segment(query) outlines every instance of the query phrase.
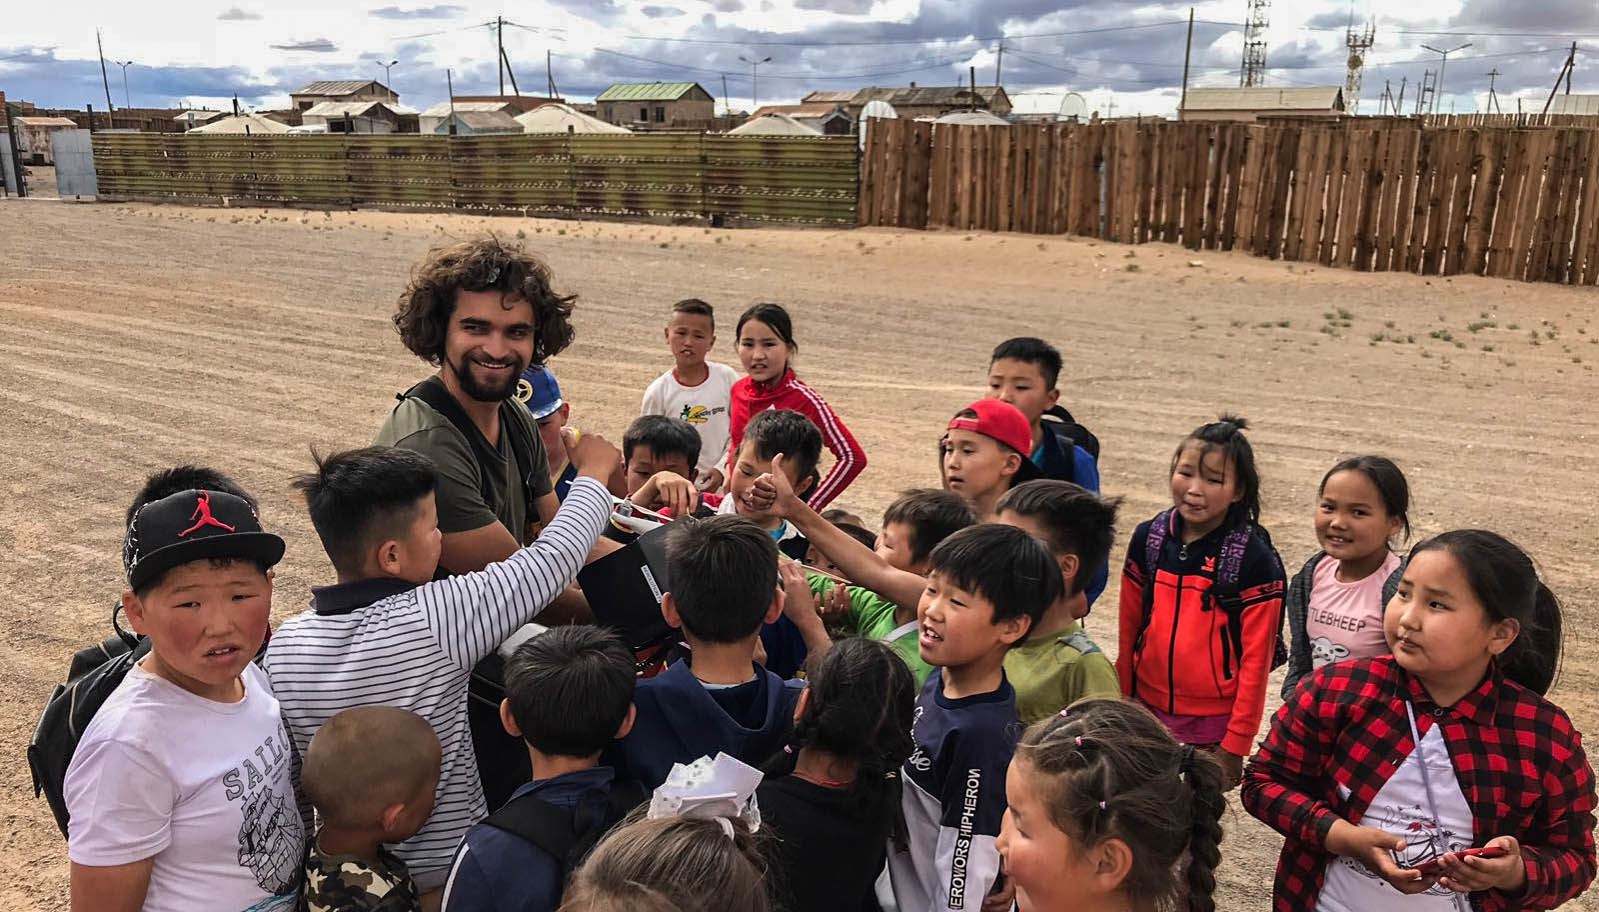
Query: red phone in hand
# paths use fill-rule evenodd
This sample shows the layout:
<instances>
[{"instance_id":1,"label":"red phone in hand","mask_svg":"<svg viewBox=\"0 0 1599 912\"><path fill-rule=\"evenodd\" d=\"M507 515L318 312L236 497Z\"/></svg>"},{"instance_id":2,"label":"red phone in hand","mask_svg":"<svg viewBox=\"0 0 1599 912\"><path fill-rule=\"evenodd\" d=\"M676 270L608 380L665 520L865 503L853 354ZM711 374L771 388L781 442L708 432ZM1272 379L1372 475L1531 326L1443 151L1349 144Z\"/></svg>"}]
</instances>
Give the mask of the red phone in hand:
<instances>
[{"instance_id":1,"label":"red phone in hand","mask_svg":"<svg viewBox=\"0 0 1599 912\"><path fill-rule=\"evenodd\" d=\"M1498 858L1506 854L1504 849L1499 847L1465 848L1457 852L1449 853L1463 857L1470 856L1485 858ZM1410 869L1427 876L1435 875L1442 869L1442 856L1428 860Z\"/></svg>"}]
</instances>

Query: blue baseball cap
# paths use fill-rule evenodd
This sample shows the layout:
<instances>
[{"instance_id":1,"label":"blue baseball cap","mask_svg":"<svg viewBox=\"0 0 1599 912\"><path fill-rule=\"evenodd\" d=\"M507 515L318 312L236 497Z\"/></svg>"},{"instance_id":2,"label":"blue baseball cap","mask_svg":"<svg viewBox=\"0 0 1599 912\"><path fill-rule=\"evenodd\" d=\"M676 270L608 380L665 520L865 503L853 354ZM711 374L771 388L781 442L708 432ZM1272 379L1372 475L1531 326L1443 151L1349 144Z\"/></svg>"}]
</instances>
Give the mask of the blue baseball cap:
<instances>
[{"instance_id":1,"label":"blue baseball cap","mask_svg":"<svg viewBox=\"0 0 1599 912\"><path fill-rule=\"evenodd\" d=\"M543 419L558 410L564 403L558 383L554 375L543 365L534 365L526 369L519 380L514 394L515 398L525 406L535 420Z\"/></svg>"}]
</instances>

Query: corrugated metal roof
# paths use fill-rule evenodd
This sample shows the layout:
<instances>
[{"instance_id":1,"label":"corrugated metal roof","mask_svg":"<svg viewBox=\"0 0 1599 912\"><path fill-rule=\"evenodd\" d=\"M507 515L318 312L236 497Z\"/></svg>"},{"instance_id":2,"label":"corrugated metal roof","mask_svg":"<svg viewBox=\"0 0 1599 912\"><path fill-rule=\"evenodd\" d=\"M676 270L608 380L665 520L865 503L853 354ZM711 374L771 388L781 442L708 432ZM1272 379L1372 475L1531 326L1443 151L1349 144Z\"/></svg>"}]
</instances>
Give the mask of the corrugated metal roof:
<instances>
[{"instance_id":1,"label":"corrugated metal roof","mask_svg":"<svg viewBox=\"0 0 1599 912\"><path fill-rule=\"evenodd\" d=\"M511 116L503 111L477 111L461 112L457 111L456 119L460 124L476 132L504 132L519 133L523 131L522 125Z\"/></svg>"},{"instance_id":2,"label":"corrugated metal roof","mask_svg":"<svg viewBox=\"0 0 1599 912\"><path fill-rule=\"evenodd\" d=\"M856 90L836 91L821 90L809 93L802 99L803 103L810 104L814 103L839 104L846 104L851 102L856 94Z\"/></svg>"},{"instance_id":3,"label":"corrugated metal roof","mask_svg":"<svg viewBox=\"0 0 1599 912\"><path fill-rule=\"evenodd\" d=\"M853 103L863 104L871 100L881 100L896 106L953 106L970 104L973 90L963 86L919 86L915 87L870 87L862 89L853 96ZM978 86L974 91L983 106L992 105L1005 92L1000 86Z\"/></svg>"},{"instance_id":4,"label":"corrugated metal roof","mask_svg":"<svg viewBox=\"0 0 1599 912\"><path fill-rule=\"evenodd\" d=\"M458 100L454 102L453 109L456 113L475 112L507 111L513 106L507 102L475 102ZM433 105L421 112L421 116L432 117L449 117L452 107L450 102L446 101Z\"/></svg>"},{"instance_id":5,"label":"corrugated metal roof","mask_svg":"<svg viewBox=\"0 0 1599 912\"><path fill-rule=\"evenodd\" d=\"M346 116L367 116L375 108L385 109L396 116L417 114L412 110L396 104L378 101L359 101L355 102L320 102L302 113L302 117L335 118Z\"/></svg>"},{"instance_id":6,"label":"corrugated metal roof","mask_svg":"<svg viewBox=\"0 0 1599 912\"><path fill-rule=\"evenodd\" d=\"M657 83L613 84L596 97L596 102L629 101L675 101L699 86L693 82L680 83Z\"/></svg>"},{"instance_id":7,"label":"corrugated metal roof","mask_svg":"<svg viewBox=\"0 0 1599 912\"><path fill-rule=\"evenodd\" d=\"M1286 110L1303 111L1344 111L1341 86L1318 86L1313 87L1278 88L1274 87L1216 88L1192 88L1188 90L1185 109L1193 111L1219 110L1268 111Z\"/></svg>"},{"instance_id":8,"label":"corrugated metal roof","mask_svg":"<svg viewBox=\"0 0 1599 912\"><path fill-rule=\"evenodd\" d=\"M1556 95L1548 113L1559 115L1599 115L1599 94Z\"/></svg>"},{"instance_id":9,"label":"corrugated metal roof","mask_svg":"<svg viewBox=\"0 0 1599 912\"><path fill-rule=\"evenodd\" d=\"M800 119L822 119L836 112L846 117L849 115L836 104L820 103L805 104L767 105L756 110L752 116L757 117L767 114L785 114Z\"/></svg>"},{"instance_id":10,"label":"corrugated metal roof","mask_svg":"<svg viewBox=\"0 0 1599 912\"><path fill-rule=\"evenodd\" d=\"M291 95L315 95L338 96L354 94L374 85L386 92L390 91L386 87L374 80L333 80L312 82Z\"/></svg>"},{"instance_id":11,"label":"corrugated metal roof","mask_svg":"<svg viewBox=\"0 0 1599 912\"><path fill-rule=\"evenodd\" d=\"M73 120L62 117L34 116L16 116L16 121L19 125L37 127L53 127L76 128L76 124Z\"/></svg>"}]
</instances>

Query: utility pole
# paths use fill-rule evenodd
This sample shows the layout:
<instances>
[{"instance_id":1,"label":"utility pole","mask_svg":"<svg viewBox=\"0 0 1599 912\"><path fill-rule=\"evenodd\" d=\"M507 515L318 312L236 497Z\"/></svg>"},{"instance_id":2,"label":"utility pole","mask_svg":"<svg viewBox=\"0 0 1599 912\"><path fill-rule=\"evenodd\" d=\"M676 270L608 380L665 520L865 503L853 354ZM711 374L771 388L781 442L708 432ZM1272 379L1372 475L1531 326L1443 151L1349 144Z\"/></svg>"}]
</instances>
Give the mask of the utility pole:
<instances>
[{"instance_id":1,"label":"utility pole","mask_svg":"<svg viewBox=\"0 0 1599 912\"><path fill-rule=\"evenodd\" d=\"M752 115L758 107L758 67L762 64L771 62L772 58L768 56L757 59L752 56L748 58L741 55L737 58L742 62L749 63L752 68Z\"/></svg>"},{"instance_id":2,"label":"utility pole","mask_svg":"<svg viewBox=\"0 0 1599 912\"><path fill-rule=\"evenodd\" d=\"M1569 96L1570 89L1569 75L1574 65L1574 59L1577 47L1574 41L1567 57L1557 75L1549 96L1540 114L1547 114L1555 95L1559 91L1562 80L1566 81L1567 87L1566 91Z\"/></svg>"},{"instance_id":3,"label":"utility pole","mask_svg":"<svg viewBox=\"0 0 1599 912\"><path fill-rule=\"evenodd\" d=\"M125 108L132 108L131 103L127 77L127 67L135 62L131 60L126 61L112 61L122 69L122 81L124 82L125 104Z\"/></svg>"},{"instance_id":4,"label":"utility pole","mask_svg":"<svg viewBox=\"0 0 1599 912\"><path fill-rule=\"evenodd\" d=\"M1418 86L1418 94L1416 100L1415 114L1420 115L1429 113L1429 104L1436 91L1436 74L1430 70L1424 70L1423 78Z\"/></svg>"},{"instance_id":5,"label":"utility pole","mask_svg":"<svg viewBox=\"0 0 1599 912\"><path fill-rule=\"evenodd\" d=\"M1191 6L1188 24L1183 72L1182 93L1178 113L1179 121L1183 117L1186 107L1186 97L1188 89L1194 19L1194 8Z\"/></svg>"},{"instance_id":6,"label":"utility pole","mask_svg":"<svg viewBox=\"0 0 1599 912\"><path fill-rule=\"evenodd\" d=\"M970 89L969 98L969 111L975 111L977 95L975 88L975 66L969 66L969 79L968 88Z\"/></svg>"},{"instance_id":7,"label":"utility pole","mask_svg":"<svg viewBox=\"0 0 1599 912\"><path fill-rule=\"evenodd\" d=\"M1266 73L1266 50L1265 31L1269 23L1268 16L1269 0L1248 0L1248 10L1245 21L1243 57L1240 86L1250 87L1264 84Z\"/></svg>"},{"instance_id":8,"label":"utility pole","mask_svg":"<svg viewBox=\"0 0 1599 912\"><path fill-rule=\"evenodd\" d=\"M547 87L547 96L552 98L556 97L555 83L553 79L552 58L551 52L547 48L546 55Z\"/></svg>"},{"instance_id":9,"label":"utility pole","mask_svg":"<svg viewBox=\"0 0 1599 912\"><path fill-rule=\"evenodd\" d=\"M726 74L722 72L721 77L723 91L724 109L724 116L731 117L730 102L730 97L728 93L727 78Z\"/></svg>"},{"instance_id":10,"label":"utility pole","mask_svg":"<svg viewBox=\"0 0 1599 912\"><path fill-rule=\"evenodd\" d=\"M499 72L499 96L504 97L504 65L505 57L503 47L503 17L496 17L497 50L497 68Z\"/></svg>"},{"instance_id":11,"label":"utility pole","mask_svg":"<svg viewBox=\"0 0 1599 912\"><path fill-rule=\"evenodd\" d=\"M107 72L101 39L101 30L96 28L97 45L107 106L107 129L115 127L112 118L114 109L111 100Z\"/></svg>"},{"instance_id":12,"label":"utility pole","mask_svg":"<svg viewBox=\"0 0 1599 912\"><path fill-rule=\"evenodd\" d=\"M450 116L448 134L452 136L456 134L456 114L454 105L453 90L453 77L450 69L446 69L447 81L447 89L450 107Z\"/></svg>"},{"instance_id":13,"label":"utility pole","mask_svg":"<svg viewBox=\"0 0 1599 912\"><path fill-rule=\"evenodd\" d=\"M1495 89L1496 76L1503 74L1495 67L1487 74L1490 78L1490 89L1488 98L1487 111L1490 113L1503 113L1497 100Z\"/></svg>"},{"instance_id":14,"label":"utility pole","mask_svg":"<svg viewBox=\"0 0 1599 912\"><path fill-rule=\"evenodd\" d=\"M502 60L506 73L510 78L514 94L520 97L519 89L508 56L504 51L502 46L500 50Z\"/></svg>"},{"instance_id":15,"label":"utility pole","mask_svg":"<svg viewBox=\"0 0 1599 912\"><path fill-rule=\"evenodd\" d=\"M996 68L995 85L998 86L1002 84L1001 79L1004 49L1005 49L1003 37L998 46L997 53Z\"/></svg>"},{"instance_id":16,"label":"utility pole","mask_svg":"<svg viewBox=\"0 0 1599 912\"><path fill-rule=\"evenodd\" d=\"M1443 92L1444 79L1449 55L1473 46L1472 43L1466 43L1447 50L1438 49L1427 45L1422 45L1422 48L1441 55L1442 60L1435 85L1431 108L1432 113L1436 113L1436 103L1438 95Z\"/></svg>"},{"instance_id":17,"label":"utility pole","mask_svg":"<svg viewBox=\"0 0 1599 912\"><path fill-rule=\"evenodd\" d=\"M1402 77L1401 88L1397 99L1393 105L1393 111L1396 116L1402 116L1402 107L1407 86L1408 81L1408 77Z\"/></svg>"}]
</instances>

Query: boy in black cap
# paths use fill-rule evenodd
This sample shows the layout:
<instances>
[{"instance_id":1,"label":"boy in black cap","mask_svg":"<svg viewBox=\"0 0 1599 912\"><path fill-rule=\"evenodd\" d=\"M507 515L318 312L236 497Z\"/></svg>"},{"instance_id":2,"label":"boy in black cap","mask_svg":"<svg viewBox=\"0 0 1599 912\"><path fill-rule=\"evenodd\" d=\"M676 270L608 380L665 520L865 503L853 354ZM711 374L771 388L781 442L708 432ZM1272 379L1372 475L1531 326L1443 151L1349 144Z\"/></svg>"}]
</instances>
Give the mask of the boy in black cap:
<instances>
[{"instance_id":1,"label":"boy in black cap","mask_svg":"<svg viewBox=\"0 0 1599 912\"><path fill-rule=\"evenodd\" d=\"M272 591L271 569L285 553L282 539L263 531L250 500L227 492L190 489L140 505L128 525L123 555L128 585L121 602L133 629L149 638L151 652L132 669L87 727L65 776L73 907L166 909L209 908L293 909L305 836L290 782L291 745L263 673L251 663L266 634Z\"/></svg>"}]
</instances>

